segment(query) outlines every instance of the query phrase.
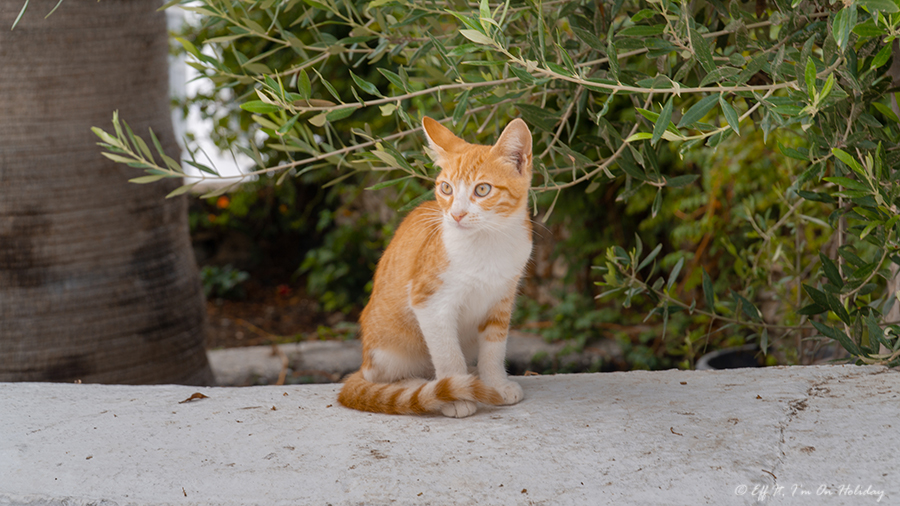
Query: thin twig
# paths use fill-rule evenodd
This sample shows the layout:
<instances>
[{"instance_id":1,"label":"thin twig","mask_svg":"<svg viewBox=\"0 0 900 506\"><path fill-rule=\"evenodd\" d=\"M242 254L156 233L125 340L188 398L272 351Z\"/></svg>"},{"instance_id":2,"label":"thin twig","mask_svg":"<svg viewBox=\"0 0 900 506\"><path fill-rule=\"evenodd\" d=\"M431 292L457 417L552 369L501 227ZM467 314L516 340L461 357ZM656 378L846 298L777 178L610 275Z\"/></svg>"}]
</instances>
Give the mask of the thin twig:
<instances>
[{"instance_id":1,"label":"thin twig","mask_svg":"<svg viewBox=\"0 0 900 506\"><path fill-rule=\"evenodd\" d=\"M584 88L578 88L574 96L570 102L565 112L559 120L559 126L552 139L547 144L546 149L537 157L542 159L548 154L552 147L558 140L562 131L566 125L569 118Z\"/></svg>"},{"instance_id":2,"label":"thin twig","mask_svg":"<svg viewBox=\"0 0 900 506\"><path fill-rule=\"evenodd\" d=\"M628 138L634 135L637 131L640 124L636 122L633 126L629 134L623 141L619 148L602 163L586 174L567 183L561 184L556 184L555 181L553 186L546 186L533 188L534 191L544 191L559 190L571 187L590 179L600 172L604 170L620 157L622 153L629 143L624 141ZM646 108L652 99L654 93L650 93L645 102L644 107Z\"/></svg>"},{"instance_id":3,"label":"thin twig","mask_svg":"<svg viewBox=\"0 0 900 506\"><path fill-rule=\"evenodd\" d=\"M332 157L342 155L374 146L378 143L393 140L404 137L422 130L421 126L417 127L366 142L345 147L340 149L316 155L308 158L246 173L240 175L228 176L222 176L215 179L244 179L249 176L264 174L297 167L305 165ZM479 107L468 110L466 114L469 115L485 110L500 104L512 102L514 99L507 99L497 103ZM436 121L443 123L453 120L450 116Z\"/></svg>"}]
</instances>

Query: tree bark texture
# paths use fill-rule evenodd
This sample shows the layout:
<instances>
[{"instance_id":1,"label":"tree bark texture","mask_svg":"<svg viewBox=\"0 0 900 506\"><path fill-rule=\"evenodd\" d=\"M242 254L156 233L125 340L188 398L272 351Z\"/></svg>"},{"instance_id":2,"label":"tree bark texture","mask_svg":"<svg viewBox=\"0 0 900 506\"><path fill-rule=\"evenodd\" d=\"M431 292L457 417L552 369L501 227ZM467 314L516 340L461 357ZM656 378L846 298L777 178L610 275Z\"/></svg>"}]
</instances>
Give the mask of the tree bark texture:
<instances>
[{"instance_id":1,"label":"tree bark texture","mask_svg":"<svg viewBox=\"0 0 900 506\"><path fill-rule=\"evenodd\" d=\"M900 300L898 300L896 295L900 287L900 268L891 261L890 266L891 277L888 281L887 286L887 298L895 297L894 302L889 311L884 315L885 321L892 322L900 321ZM893 58L892 63L888 73L892 79L892 87L900 86L900 42L896 39L892 42ZM895 114L900 114L900 108L898 105L895 93L890 93L892 109ZM880 351L882 353L888 352L886 346L882 345Z\"/></svg>"},{"instance_id":2,"label":"tree bark texture","mask_svg":"<svg viewBox=\"0 0 900 506\"><path fill-rule=\"evenodd\" d=\"M0 0L0 381L72 381L141 384L162 383L209 384L213 381L204 350L205 306L189 236L186 198L164 199L165 195L180 184L174 180L144 186L126 182L143 172L105 159L90 126L111 130L112 111L117 110L137 134L146 137L151 126L170 157L179 158L171 124L168 89L168 41L164 14L156 12L161 2L137 0L65 0L51 17L43 19L58 0L32 0L15 30L9 30L24 0Z\"/></svg>"}]
</instances>

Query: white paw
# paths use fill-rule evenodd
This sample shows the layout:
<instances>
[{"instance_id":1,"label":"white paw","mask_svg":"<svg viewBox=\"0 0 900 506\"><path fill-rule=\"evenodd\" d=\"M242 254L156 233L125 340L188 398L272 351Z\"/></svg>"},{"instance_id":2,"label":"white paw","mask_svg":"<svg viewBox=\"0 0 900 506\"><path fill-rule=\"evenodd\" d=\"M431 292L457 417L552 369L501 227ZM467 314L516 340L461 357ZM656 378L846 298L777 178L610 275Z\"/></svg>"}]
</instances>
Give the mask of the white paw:
<instances>
[{"instance_id":1,"label":"white paw","mask_svg":"<svg viewBox=\"0 0 900 506\"><path fill-rule=\"evenodd\" d=\"M476 402L461 400L445 404L441 408L443 415L448 417L461 418L467 417L473 415L477 409Z\"/></svg>"},{"instance_id":2,"label":"white paw","mask_svg":"<svg viewBox=\"0 0 900 506\"><path fill-rule=\"evenodd\" d=\"M523 391L520 385L514 381L506 380L500 385L494 387L502 397L504 405L516 404L523 399L524 395Z\"/></svg>"}]
</instances>

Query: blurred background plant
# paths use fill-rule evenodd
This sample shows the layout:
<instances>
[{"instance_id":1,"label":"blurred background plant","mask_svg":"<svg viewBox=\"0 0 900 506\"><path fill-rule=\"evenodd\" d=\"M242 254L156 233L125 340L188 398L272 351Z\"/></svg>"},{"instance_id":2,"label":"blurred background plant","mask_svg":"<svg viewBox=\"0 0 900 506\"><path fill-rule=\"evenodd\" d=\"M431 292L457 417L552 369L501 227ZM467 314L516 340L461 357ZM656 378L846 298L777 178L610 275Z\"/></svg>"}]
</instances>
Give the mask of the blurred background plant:
<instances>
[{"instance_id":1,"label":"blurred background plant","mask_svg":"<svg viewBox=\"0 0 900 506\"><path fill-rule=\"evenodd\" d=\"M207 299L214 298L230 298L237 299L244 298L246 295L241 284L249 278L249 273L237 270L229 265L222 267L207 265L200 270L200 275L204 293Z\"/></svg>"},{"instance_id":2,"label":"blurred background plant","mask_svg":"<svg viewBox=\"0 0 900 506\"><path fill-rule=\"evenodd\" d=\"M241 227L256 210L281 209L244 194L295 191L295 200L283 203L292 218L274 222L305 242L287 259L323 307L350 315L365 303L366 285L379 254L403 212L429 196L435 169L423 153L419 122L425 113L442 121L467 140L490 144L510 117L522 116L535 135L534 205L538 222L534 264L514 323L578 347L605 336L621 343L629 368L691 367L703 351L748 342L758 343L767 363L812 363L822 358L821 345L838 346L856 362L897 364L900 356L897 293L898 112L894 95L900 72L895 39L900 32L900 8L895 0L712 2L631 1L451 2L304 0L248 2L175 0L167 3L198 14L203 23L176 38L196 69L216 86L210 95L193 98L216 123L214 137L220 147L238 149L254 161L253 171L225 179L193 153L186 163L200 171L174 194L202 190L209 206L227 194L236 210L220 212L201 226ZM137 183L184 176L180 164L157 156L114 115L114 134L95 129L111 158L146 170Z\"/></svg>"}]
</instances>

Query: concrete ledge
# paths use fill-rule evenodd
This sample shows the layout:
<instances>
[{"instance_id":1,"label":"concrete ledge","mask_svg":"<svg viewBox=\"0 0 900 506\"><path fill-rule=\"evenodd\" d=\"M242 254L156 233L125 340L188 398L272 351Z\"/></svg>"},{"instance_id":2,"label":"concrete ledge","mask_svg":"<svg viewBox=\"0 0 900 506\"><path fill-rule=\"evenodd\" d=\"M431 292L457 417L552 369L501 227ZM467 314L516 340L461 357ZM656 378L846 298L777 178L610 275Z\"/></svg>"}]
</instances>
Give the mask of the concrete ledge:
<instances>
[{"instance_id":1,"label":"concrete ledge","mask_svg":"<svg viewBox=\"0 0 900 506\"><path fill-rule=\"evenodd\" d=\"M284 371L287 384L336 382L346 375L359 369L361 365L361 342L355 339L344 341L310 341L272 346L243 347L208 351L208 358L218 385L223 386L241 386L275 384ZM510 370L519 373L532 369L538 372L549 370L589 371L591 367L620 360L622 352L612 340L606 340L595 344L578 353L567 350L565 343L548 343L540 336L515 331L511 331L509 336L507 358Z\"/></svg>"},{"instance_id":2,"label":"concrete ledge","mask_svg":"<svg viewBox=\"0 0 900 506\"><path fill-rule=\"evenodd\" d=\"M820 505L900 504L900 457L900 373L879 367L819 366L708 372L674 371L520 377L527 398L517 406L482 409L472 418L407 417L367 414L344 409L334 400L339 385L225 388L51 384L0 384L0 505L358 505L405 504L428 505L618 505L775 504ZM198 390L209 398L179 404Z\"/></svg>"},{"instance_id":3,"label":"concrete ledge","mask_svg":"<svg viewBox=\"0 0 900 506\"><path fill-rule=\"evenodd\" d=\"M283 370L288 376L288 381L301 379L303 383L325 383L334 382L360 368L362 350L360 340L348 341L311 341L273 346L261 346L234 348L207 351L207 356L217 384L223 386L241 386L275 384Z\"/></svg>"}]
</instances>

